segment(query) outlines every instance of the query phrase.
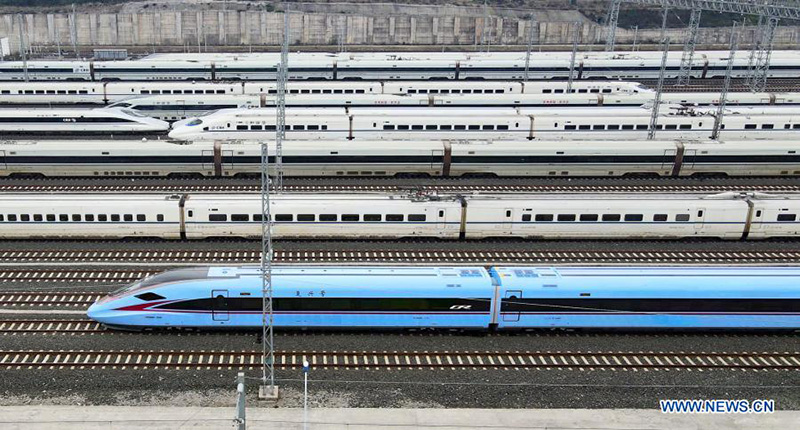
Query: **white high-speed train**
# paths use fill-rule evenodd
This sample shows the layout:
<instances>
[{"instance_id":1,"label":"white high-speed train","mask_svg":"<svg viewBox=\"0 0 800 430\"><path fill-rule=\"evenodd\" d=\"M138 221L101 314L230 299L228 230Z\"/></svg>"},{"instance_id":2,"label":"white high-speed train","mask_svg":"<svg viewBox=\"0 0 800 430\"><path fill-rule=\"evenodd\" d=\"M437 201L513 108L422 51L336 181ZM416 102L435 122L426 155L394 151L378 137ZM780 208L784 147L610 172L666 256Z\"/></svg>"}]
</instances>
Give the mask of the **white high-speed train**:
<instances>
[{"instance_id":1,"label":"white high-speed train","mask_svg":"<svg viewBox=\"0 0 800 430\"><path fill-rule=\"evenodd\" d=\"M421 106L442 107L546 107L550 108L611 106L636 107L653 103L655 97L650 93L600 94L563 94L559 95L529 94L458 95L446 94L412 94L398 95L376 94L306 94L289 95L285 99L286 106L293 108L344 107L417 107ZM109 107L128 108L158 119L174 121L207 114L215 110L248 107L271 107L277 104L276 96L262 94L258 95L185 95L178 97L172 95L144 96L113 103ZM727 106L800 106L800 93L771 94L767 93L733 93L727 102ZM664 93L661 98L662 103L688 106L707 105L719 102L719 93Z\"/></svg>"},{"instance_id":2,"label":"white high-speed train","mask_svg":"<svg viewBox=\"0 0 800 430\"><path fill-rule=\"evenodd\" d=\"M286 110L286 139L306 140L325 139L371 140L380 139L511 139L524 140L646 139L652 112L647 108L597 107L591 108L453 108L421 107L415 108L399 107L391 109L371 108L295 108ZM207 115L174 123L169 136L174 139L192 141L205 140L246 139L267 140L274 138L276 116L274 108L253 108L249 109L223 109ZM767 108L735 107L727 110L722 123L724 137L728 139L766 138L785 139L796 137L800 122L797 107L771 108L768 114L761 114ZM661 139L706 139L712 134L715 118L713 109L673 109L669 106L661 106L656 132Z\"/></svg>"},{"instance_id":3,"label":"white high-speed train","mask_svg":"<svg viewBox=\"0 0 800 430\"><path fill-rule=\"evenodd\" d=\"M329 54L311 53L289 53L288 75L291 80L415 80L439 79L460 80L499 80L522 79L526 73L526 52L468 53L370 53ZM110 61L28 61L26 66L20 61L0 62L0 80L38 80L112 81L117 80L137 81L160 80L276 80L280 54L270 53L225 55L183 54L158 54L142 60ZM662 53L640 51L636 52L582 52L576 59L572 76L578 79L630 79L658 77ZM531 79L548 79L569 77L571 52L548 52L544 53L531 53L526 74ZM728 62L728 51L696 51L692 61L690 75L695 78L724 77ZM800 53L796 51L777 51L772 53L768 75L775 77L795 77L800 71ZM675 77L679 72L682 53L676 50L668 55L666 70L668 77ZM738 56L734 58L733 77L747 76L748 56Z\"/></svg>"},{"instance_id":4,"label":"white high-speed train","mask_svg":"<svg viewBox=\"0 0 800 430\"><path fill-rule=\"evenodd\" d=\"M115 108L79 109L23 109L5 109L0 112L0 132L9 135L42 135L55 134L60 135L75 134L86 135L90 134L107 135L146 134L163 133L169 129L169 123L145 116L132 110Z\"/></svg>"},{"instance_id":5,"label":"white high-speed train","mask_svg":"<svg viewBox=\"0 0 800 430\"><path fill-rule=\"evenodd\" d=\"M769 195L725 193L715 195L641 194L560 194L509 195L429 196L394 194L281 194L270 199L274 238L377 238L432 237L447 239L477 239L493 237L510 237L548 239L612 239L701 237L737 240L797 236L800 232L800 198L796 195L773 196ZM224 237L261 238L261 197L257 193L233 195L189 194L170 195L88 194L6 194L0 195L0 239L157 237L166 239Z\"/></svg>"},{"instance_id":6,"label":"white high-speed train","mask_svg":"<svg viewBox=\"0 0 800 430\"><path fill-rule=\"evenodd\" d=\"M61 104L109 104L141 96L162 95L178 98L217 95L273 95L277 93L277 84L273 82L224 82L184 81L122 82L0 82L0 104L46 105ZM292 81L287 84L286 93L293 95L322 95L344 96L366 94L474 95L523 94L542 94L563 95L568 94L566 81L539 82L505 81L326 81L315 82ZM576 81L570 91L575 94L623 94L654 93L637 82L617 81Z\"/></svg>"},{"instance_id":7,"label":"white high-speed train","mask_svg":"<svg viewBox=\"0 0 800 430\"><path fill-rule=\"evenodd\" d=\"M615 176L638 175L681 176L704 175L755 176L777 176L800 175L800 144L796 140L692 141L653 140L644 145L640 142L612 141L454 141L447 140L363 141L333 140L329 141L285 141L283 145L283 171L285 176L388 176L410 174L437 176L485 175L508 176ZM86 176L90 177L196 175L223 177L260 174L261 148L256 142L197 142L186 144L155 140L81 141L0 141L0 176ZM270 153L275 155L275 144L270 142Z\"/></svg>"}]
</instances>

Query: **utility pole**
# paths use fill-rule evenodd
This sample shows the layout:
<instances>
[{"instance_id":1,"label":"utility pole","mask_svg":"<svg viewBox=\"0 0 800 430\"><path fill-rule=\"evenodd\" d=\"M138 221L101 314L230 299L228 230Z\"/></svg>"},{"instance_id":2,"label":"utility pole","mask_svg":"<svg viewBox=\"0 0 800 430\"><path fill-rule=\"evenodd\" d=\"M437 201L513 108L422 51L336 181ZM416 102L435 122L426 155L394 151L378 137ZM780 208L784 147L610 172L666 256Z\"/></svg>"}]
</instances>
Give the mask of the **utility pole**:
<instances>
[{"instance_id":1,"label":"utility pole","mask_svg":"<svg viewBox=\"0 0 800 430\"><path fill-rule=\"evenodd\" d=\"M689 32L684 43L679 72L677 78L676 85L683 86L688 85L691 75L692 65L696 42L698 36L700 19L702 10L696 7L691 10L689 29Z\"/></svg>"},{"instance_id":2,"label":"utility pole","mask_svg":"<svg viewBox=\"0 0 800 430\"><path fill-rule=\"evenodd\" d=\"M77 21L77 17L76 12L75 5L73 2L72 7L72 12L70 18L70 26L71 40L73 47L75 53L76 59L80 59L80 54L78 50L78 44Z\"/></svg>"},{"instance_id":3,"label":"utility pole","mask_svg":"<svg viewBox=\"0 0 800 430\"><path fill-rule=\"evenodd\" d=\"M663 9L662 16L662 22L660 34L659 41L663 41L666 35L666 30L668 18L668 14L669 10L668 6L665 4Z\"/></svg>"},{"instance_id":4,"label":"utility pole","mask_svg":"<svg viewBox=\"0 0 800 430\"><path fill-rule=\"evenodd\" d=\"M711 139L718 140L720 132L724 115L731 78L735 54L738 47L738 35L736 29L736 24L734 21L731 33L729 54L725 77L715 117L715 121L711 137Z\"/></svg>"},{"instance_id":5,"label":"utility pole","mask_svg":"<svg viewBox=\"0 0 800 430\"><path fill-rule=\"evenodd\" d=\"M648 132L648 140L653 140L656 134L656 130L658 123L658 119L661 96L663 91L663 85L666 72L666 67L669 50L670 38L665 38L662 42L662 46L663 50L658 84L651 112L651 117Z\"/></svg>"},{"instance_id":6,"label":"utility pole","mask_svg":"<svg viewBox=\"0 0 800 430\"><path fill-rule=\"evenodd\" d=\"M27 48L25 43L23 25L24 20L22 14L17 14L18 21L20 44L20 53L22 57L23 63L24 80L27 82L29 81L29 77L27 57Z\"/></svg>"},{"instance_id":7,"label":"utility pole","mask_svg":"<svg viewBox=\"0 0 800 430\"><path fill-rule=\"evenodd\" d=\"M288 54L290 35L290 11L286 2L284 13L284 32L281 50L280 62L277 79L276 120L276 179L275 188L277 193L283 192L283 175L282 146L285 139L286 95L286 87L288 79Z\"/></svg>"},{"instance_id":8,"label":"utility pole","mask_svg":"<svg viewBox=\"0 0 800 430\"><path fill-rule=\"evenodd\" d=\"M534 35L533 28L535 22L532 14L529 21L528 32L528 40L526 53L524 75L524 81L527 82L529 78L529 73L530 59Z\"/></svg>"},{"instance_id":9,"label":"utility pole","mask_svg":"<svg viewBox=\"0 0 800 430\"><path fill-rule=\"evenodd\" d=\"M605 21L606 27L606 32L605 51L613 51L615 47L615 39L618 22L618 18L620 7L622 0L611 0Z\"/></svg>"},{"instance_id":10,"label":"utility pole","mask_svg":"<svg viewBox=\"0 0 800 430\"><path fill-rule=\"evenodd\" d=\"M246 430L246 400L245 377L244 372L239 372L237 376L237 400L236 415L234 422L236 426L236 430Z\"/></svg>"},{"instance_id":11,"label":"utility pole","mask_svg":"<svg viewBox=\"0 0 800 430\"><path fill-rule=\"evenodd\" d=\"M567 90L567 94L571 93L573 84L574 76L574 72L579 35L579 31L581 23L576 21L573 25L573 36L572 34L573 42L568 81Z\"/></svg>"}]
</instances>

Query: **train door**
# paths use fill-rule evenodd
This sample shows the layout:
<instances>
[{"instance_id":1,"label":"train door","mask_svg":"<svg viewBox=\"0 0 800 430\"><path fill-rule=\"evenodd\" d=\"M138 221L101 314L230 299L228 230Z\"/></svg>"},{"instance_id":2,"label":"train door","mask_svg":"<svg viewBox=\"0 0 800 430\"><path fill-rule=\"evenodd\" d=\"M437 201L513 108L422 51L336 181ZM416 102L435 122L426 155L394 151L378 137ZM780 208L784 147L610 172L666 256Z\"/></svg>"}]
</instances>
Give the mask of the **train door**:
<instances>
[{"instance_id":1,"label":"train door","mask_svg":"<svg viewBox=\"0 0 800 430\"><path fill-rule=\"evenodd\" d=\"M228 290L212 290L212 317L213 321L229 321L228 296Z\"/></svg>"},{"instance_id":2,"label":"train door","mask_svg":"<svg viewBox=\"0 0 800 430\"><path fill-rule=\"evenodd\" d=\"M185 100L176 100L174 104L175 108L175 112L179 120L180 119L184 119L187 117L186 110L186 104Z\"/></svg>"},{"instance_id":3,"label":"train door","mask_svg":"<svg viewBox=\"0 0 800 430\"><path fill-rule=\"evenodd\" d=\"M664 155L662 159L661 168L663 170L673 170L676 157L677 153L677 149L668 149L664 151Z\"/></svg>"},{"instance_id":4,"label":"train door","mask_svg":"<svg viewBox=\"0 0 800 430\"><path fill-rule=\"evenodd\" d=\"M697 149L686 149L683 156L682 168L693 168L695 162Z\"/></svg>"},{"instance_id":5,"label":"train door","mask_svg":"<svg viewBox=\"0 0 800 430\"><path fill-rule=\"evenodd\" d=\"M215 163L214 158L214 150L202 150L201 156L202 162L202 168L205 170L214 170Z\"/></svg>"},{"instance_id":6,"label":"train door","mask_svg":"<svg viewBox=\"0 0 800 430\"><path fill-rule=\"evenodd\" d=\"M7 168L5 156L5 152L4 150L0 150L0 169L5 169Z\"/></svg>"},{"instance_id":7,"label":"train door","mask_svg":"<svg viewBox=\"0 0 800 430\"><path fill-rule=\"evenodd\" d=\"M522 299L522 290L506 290L503 302L501 306L502 321L507 322L515 322L520 320L520 311L507 311L510 309L520 309L520 305L515 302L519 299Z\"/></svg>"},{"instance_id":8,"label":"train door","mask_svg":"<svg viewBox=\"0 0 800 430\"><path fill-rule=\"evenodd\" d=\"M432 150L431 153L432 153L430 167L432 171L441 172L443 168L444 150Z\"/></svg>"},{"instance_id":9,"label":"train door","mask_svg":"<svg viewBox=\"0 0 800 430\"><path fill-rule=\"evenodd\" d=\"M513 208L505 208L502 214L503 221L502 222L502 232L508 234L512 233L513 220L513 216L514 212Z\"/></svg>"},{"instance_id":10,"label":"train door","mask_svg":"<svg viewBox=\"0 0 800 430\"><path fill-rule=\"evenodd\" d=\"M444 232L447 226L446 219L446 209L442 208L439 208L437 214L437 226L439 229L439 231Z\"/></svg>"},{"instance_id":11,"label":"train door","mask_svg":"<svg viewBox=\"0 0 800 430\"><path fill-rule=\"evenodd\" d=\"M233 169L234 164L233 159L233 150L222 150L221 153L223 170L227 172Z\"/></svg>"},{"instance_id":12,"label":"train door","mask_svg":"<svg viewBox=\"0 0 800 430\"><path fill-rule=\"evenodd\" d=\"M705 208L697 208L696 211L696 219L694 224L695 230L701 230L703 227L704 223L704 219L706 211Z\"/></svg>"}]
</instances>

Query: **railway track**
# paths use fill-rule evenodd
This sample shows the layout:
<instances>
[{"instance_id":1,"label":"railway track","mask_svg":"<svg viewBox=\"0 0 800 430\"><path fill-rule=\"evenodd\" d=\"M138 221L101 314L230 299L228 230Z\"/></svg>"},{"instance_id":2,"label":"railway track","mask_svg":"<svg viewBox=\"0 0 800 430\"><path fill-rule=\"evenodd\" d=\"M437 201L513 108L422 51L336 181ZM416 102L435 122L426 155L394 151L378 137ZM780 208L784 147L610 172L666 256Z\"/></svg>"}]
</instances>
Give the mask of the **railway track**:
<instances>
[{"instance_id":1,"label":"railway track","mask_svg":"<svg viewBox=\"0 0 800 430\"><path fill-rule=\"evenodd\" d=\"M99 292L94 292L80 291L64 293L65 292L47 292L25 291L17 292L0 292L0 306L7 308L23 307L25 308L38 307L79 308L86 308L97 300L105 295L105 293Z\"/></svg>"},{"instance_id":2,"label":"railway track","mask_svg":"<svg viewBox=\"0 0 800 430\"><path fill-rule=\"evenodd\" d=\"M462 184L452 183L412 185L368 184L339 184L285 185L283 190L290 192L401 192L413 191L449 193L546 193L550 192L573 193L601 192L606 193L636 193L641 192L692 193L747 192L782 193L800 193L800 185L753 185L665 184L661 185L647 184L615 185L563 185L559 184L547 185L496 185ZM260 184L201 184L119 184L69 185L47 184L17 184L0 182L0 193L138 193L260 193Z\"/></svg>"},{"instance_id":3,"label":"railway track","mask_svg":"<svg viewBox=\"0 0 800 430\"><path fill-rule=\"evenodd\" d=\"M800 370L800 352L706 353L674 352L641 352L499 351L275 351L275 367L282 369L300 369L305 359L316 369L386 370L463 369L543 370L558 369L581 370L702 370L793 371ZM0 367L7 369L40 369L47 368L70 369L149 369L157 368L178 369L249 369L261 367L261 351L150 351L38 350L0 350Z\"/></svg>"},{"instance_id":4,"label":"railway track","mask_svg":"<svg viewBox=\"0 0 800 430\"><path fill-rule=\"evenodd\" d=\"M106 333L112 333L97 322L85 319L58 320L54 319L50 320L46 319L32 320L18 320L0 320L0 334L35 334L39 333L50 334L83 334Z\"/></svg>"},{"instance_id":5,"label":"railway track","mask_svg":"<svg viewBox=\"0 0 800 430\"><path fill-rule=\"evenodd\" d=\"M418 250L409 249L395 250L274 250L274 264L434 264L457 265L528 264L796 264L800 259L800 251L726 251L722 250L684 251L591 251L580 250L564 251L526 250L490 251L453 250L442 244L441 248ZM104 269L93 268L85 270L74 269L77 264L89 266L101 264L105 265L168 266L218 264L257 264L260 260L260 250L211 251L207 250L57 250L29 250L0 249L0 282L102 282L111 283L130 282L161 270L157 268L144 270ZM23 265L69 265L64 269L23 269Z\"/></svg>"}]
</instances>

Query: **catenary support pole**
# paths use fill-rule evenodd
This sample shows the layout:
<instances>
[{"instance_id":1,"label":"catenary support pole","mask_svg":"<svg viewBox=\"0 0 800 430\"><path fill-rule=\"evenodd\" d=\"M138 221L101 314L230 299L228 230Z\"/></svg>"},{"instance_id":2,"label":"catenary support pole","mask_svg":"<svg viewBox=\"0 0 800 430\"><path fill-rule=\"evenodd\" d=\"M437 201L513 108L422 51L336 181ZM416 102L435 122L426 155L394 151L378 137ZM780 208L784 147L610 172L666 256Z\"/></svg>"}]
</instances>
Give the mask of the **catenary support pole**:
<instances>
[{"instance_id":1,"label":"catenary support pole","mask_svg":"<svg viewBox=\"0 0 800 430\"><path fill-rule=\"evenodd\" d=\"M731 33L728 60L725 77L715 117L714 127L712 132L711 139L718 140L720 133L725 109L727 102L728 91L729 91L735 54L738 48L738 36L735 22L734 22Z\"/></svg>"},{"instance_id":2,"label":"catenary support pole","mask_svg":"<svg viewBox=\"0 0 800 430\"><path fill-rule=\"evenodd\" d=\"M670 38L665 38L662 42L662 47L663 51L657 88L651 111L651 117L648 132L648 139L653 140L656 135L656 130L658 126L658 118L661 99L666 71L666 67L670 43Z\"/></svg>"}]
</instances>

